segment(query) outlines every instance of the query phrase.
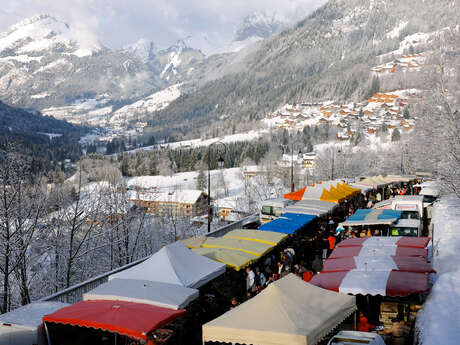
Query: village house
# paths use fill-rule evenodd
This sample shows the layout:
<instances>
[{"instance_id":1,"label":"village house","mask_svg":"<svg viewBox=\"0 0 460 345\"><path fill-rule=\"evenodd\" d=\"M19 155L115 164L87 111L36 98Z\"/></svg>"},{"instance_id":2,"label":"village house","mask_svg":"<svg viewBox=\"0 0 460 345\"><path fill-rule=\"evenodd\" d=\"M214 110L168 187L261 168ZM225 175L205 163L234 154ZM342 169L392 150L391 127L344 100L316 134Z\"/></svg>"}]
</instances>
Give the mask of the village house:
<instances>
[{"instance_id":1,"label":"village house","mask_svg":"<svg viewBox=\"0 0 460 345\"><path fill-rule=\"evenodd\" d=\"M171 192L138 192L132 191L130 195L130 199L134 204L147 210L147 213L157 216L185 216L189 217L198 216L206 213L207 207L207 194L199 190L178 190Z\"/></svg>"}]
</instances>

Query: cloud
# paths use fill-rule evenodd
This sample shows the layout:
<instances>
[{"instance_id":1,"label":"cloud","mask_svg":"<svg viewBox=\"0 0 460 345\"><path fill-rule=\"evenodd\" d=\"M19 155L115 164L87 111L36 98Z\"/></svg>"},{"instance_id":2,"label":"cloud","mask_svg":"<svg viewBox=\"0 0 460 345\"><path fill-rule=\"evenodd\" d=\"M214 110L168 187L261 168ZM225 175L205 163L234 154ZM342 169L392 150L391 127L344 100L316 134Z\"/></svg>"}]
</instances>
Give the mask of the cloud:
<instances>
[{"instance_id":1,"label":"cloud","mask_svg":"<svg viewBox=\"0 0 460 345\"><path fill-rule=\"evenodd\" d=\"M97 38L106 45L116 48L135 41L141 37L151 39L160 47L167 47L176 40L191 36L194 44L199 48L210 50L212 46L220 45L231 40L234 30L244 17L254 11L264 11L268 13L274 13L288 19L293 23L304 18L314 10L325 2L325 0L233 0L229 1L215 0L201 0L197 1L183 0L83 0L9 0L0 12L0 31L5 31L9 26L22 19L36 14L45 13L55 16L69 23L78 33L79 40L88 41L91 46Z\"/></svg>"}]
</instances>

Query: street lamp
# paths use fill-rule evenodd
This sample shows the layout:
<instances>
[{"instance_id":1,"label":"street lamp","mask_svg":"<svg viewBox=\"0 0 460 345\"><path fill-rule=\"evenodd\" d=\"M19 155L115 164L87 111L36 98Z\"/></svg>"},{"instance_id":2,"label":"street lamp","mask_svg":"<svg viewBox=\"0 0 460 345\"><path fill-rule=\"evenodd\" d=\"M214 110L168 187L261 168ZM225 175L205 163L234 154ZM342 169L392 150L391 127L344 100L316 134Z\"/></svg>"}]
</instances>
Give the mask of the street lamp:
<instances>
[{"instance_id":1,"label":"street lamp","mask_svg":"<svg viewBox=\"0 0 460 345\"><path fill-rule=\"evenodd\" d=\"M211 194L210 189L210 163L211 149L213 145L221 145L224 149L224 155L227 151L227 146L222 142L218 141L213 143L208 146L208 155L207 159L208 171L208 196L207 200L208 202L207 209L208 215L207 220L208 220L207 224L208 232L209 234L211 227L211 219L212 211L210 203ZM224 167L224 163L225 163L223 156L221 155L217 161L217 164L219 169Z\"/></svg>"},{"instance_id":2,"label":"street lamp","mask_svg":"<svg viewBox=\"0 0 460 345\"><path fill-rule=\"evenodd\" d=\"M291 142L291 177L290 181L291 187L291 192L294 192L295 187L294 180L294 144L292 140ZM300 149L297 157L297 161L299 161L302 157L302 153ZM284 152L285 152L288 147L288 145L282 145Z\"/></svg>"},{"instance_id":3,"label":"street lamp","mask_svg":"<svg viewBox=\"0 0 460 345\"><path fill-rule=\"evenodd\" d=\"M331 173L331 180L334 180L335 161L335 156L336 150L335 152L335 147L333 147L332 150L332 156ZM341 153L341 150L339 149L338 148L337 153Z\"/></svg>"}]
</instances>

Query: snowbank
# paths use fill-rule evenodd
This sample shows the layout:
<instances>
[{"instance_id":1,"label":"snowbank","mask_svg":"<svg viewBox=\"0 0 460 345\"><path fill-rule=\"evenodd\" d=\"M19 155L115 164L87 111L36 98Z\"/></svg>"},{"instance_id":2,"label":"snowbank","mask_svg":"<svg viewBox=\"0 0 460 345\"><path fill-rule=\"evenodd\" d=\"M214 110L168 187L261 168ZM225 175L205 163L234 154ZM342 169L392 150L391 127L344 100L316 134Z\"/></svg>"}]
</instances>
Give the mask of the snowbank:
<instances>
[{"instance_id":1,"label":"snowbank","mask_svg":"<svg viewBox=\"0 0 460 345\"><path fill-rule=\"evenodd\" d=\"M459 343L460 335L460 322L458 318L458 311L460 308L460 268L458 265L458 247L460 243L460 198L451 196L442 199L434 208L433 222L435 231L434 236L434 267L437 272L436 281L431 291L431 293L423 309L419 314L416 325L419 335L420 343L424 345L435 345L439 344L448 345L454 345Z\"/></svg>"}]
</instances>

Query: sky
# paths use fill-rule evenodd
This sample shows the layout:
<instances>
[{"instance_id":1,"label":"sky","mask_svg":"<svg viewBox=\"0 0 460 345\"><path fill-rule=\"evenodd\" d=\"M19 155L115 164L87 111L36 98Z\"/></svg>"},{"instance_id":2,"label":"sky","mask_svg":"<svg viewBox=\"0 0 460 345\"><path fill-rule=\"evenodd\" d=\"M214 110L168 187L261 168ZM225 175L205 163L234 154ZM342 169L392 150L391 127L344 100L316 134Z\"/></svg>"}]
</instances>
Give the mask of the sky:
<instances>
[{"instance_id":1,"label":"sky","mask_svg":"<svg viewBox=\"0 0 460 345\"><path fill-rule=\"evenodd\" d=\"M66 22L86 35L91 36L110 48L118 48L142 38L152 40L160 48L166 48L179 39L186 39L187 44L192 47L197 48L208 54L218 47L222 47L229 43L237 27L247 15L255 11L262 11L285 18L293 24L307 16L326 1L322 0L9 0L0 8L0 32L6 31L8 27L25 18L40 14L48 14Z\"/></svg>"}]
</instances>

